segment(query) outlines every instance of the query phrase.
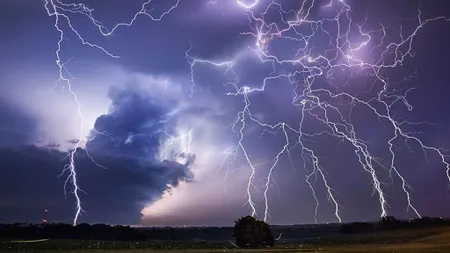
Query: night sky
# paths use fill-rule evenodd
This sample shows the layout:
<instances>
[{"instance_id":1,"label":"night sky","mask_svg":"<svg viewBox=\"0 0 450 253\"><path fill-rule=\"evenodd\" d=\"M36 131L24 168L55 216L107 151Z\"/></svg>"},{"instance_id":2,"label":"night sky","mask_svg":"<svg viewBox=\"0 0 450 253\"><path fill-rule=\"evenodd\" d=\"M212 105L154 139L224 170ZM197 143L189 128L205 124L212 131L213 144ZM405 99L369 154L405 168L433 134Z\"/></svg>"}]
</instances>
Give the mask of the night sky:
<instances>
[{"instance_id":1,"label":"night sky","mask_svg":"<svg viewBox=\"0 0 450 253\"><path fill-rule=\"evenodd\" d=\"M447 1L335 0L316 1L260 0L251 8L246 8L255 0L163 0L143 1L1 0L0 6L0 222L40 222L47 208L50 222L77 222L142 225L232 225L237 217L252 214L273 224L289 224L361 221L374 221L387 214L400 218L423 216L450 216L450 99L450 6ZM83 211L77 216L77 195Z\"/></svg>"}]
</instances>

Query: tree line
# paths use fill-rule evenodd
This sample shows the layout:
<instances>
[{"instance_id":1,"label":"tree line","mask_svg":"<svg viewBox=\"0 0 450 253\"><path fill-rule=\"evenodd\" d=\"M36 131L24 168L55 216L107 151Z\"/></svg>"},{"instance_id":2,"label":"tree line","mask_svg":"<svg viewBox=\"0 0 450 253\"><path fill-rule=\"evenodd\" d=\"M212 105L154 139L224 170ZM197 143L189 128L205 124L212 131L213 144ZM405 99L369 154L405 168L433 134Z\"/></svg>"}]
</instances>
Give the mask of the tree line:
<instances>
[{"instance_id":1,"label":"tree line","mask_svg":"<svg viewBox=\"0 0 450 253\"><path fill-rule=\"evenodd\" d=\"M276 231L277 236L283 234L285 239L294 238L299 239L310 236L324 236L328 233L339 233L343 234L354 233L361 233L401 229L410 229L427 227L450 226L450 220L438 218L430 218L426 217L418 219L406 220L398 220L391 216L384 217L377 223L358 222L332 225L324 225L287 227L272 227L265 222L257 220L251 216L247 216L237 220L234 227L174 228L169 227L163 228L134 228L127 226L112 226L104 224L80 224L76 226L61 223L55 224L26 224L22 223L8 224L0 224L0 238L29 239L69 239L115 241L138 241L159 240L182 241L229 241L233 240L236 247L243 248L256 248L273 246L277 239L272 231Z\"/></svg>"},{"instance_id":2,"label":"tree line","mask_svg":"<svg viewBox=\"0 0 450 253\"><path fill-rule=\"evenodd\" d=\"M378 223L358 222L342 224L340 227L340 233L363 233L370 232L391 230L406 229L414 229L427 227L431 227L450 226L450 219L436 218L424 217L415 219L405 220L399 220L392 216L385 216L387 217L382 217Z\"/></svg>"},{"instance_id":3,"label":"tree line","mask_svg":"<svg viewBox=\"0 0 450 253\"><path fill-rule=\"evenodd\" d=\"M135 241L158 240L183 241L198 240L228 240L232 239L232 228L226 227L222 228L218 227L191 228L156 227L150 228L135 228L128 226L113 226L105 224L88 224L84 223L74 226L70 224L60 223L32 224L22 223L16 223L12 224L0 224L0 238L29 239L38 239L42 238L51 239L68 239L91 240L114 241Z\"/></svg>"}]
</instances>

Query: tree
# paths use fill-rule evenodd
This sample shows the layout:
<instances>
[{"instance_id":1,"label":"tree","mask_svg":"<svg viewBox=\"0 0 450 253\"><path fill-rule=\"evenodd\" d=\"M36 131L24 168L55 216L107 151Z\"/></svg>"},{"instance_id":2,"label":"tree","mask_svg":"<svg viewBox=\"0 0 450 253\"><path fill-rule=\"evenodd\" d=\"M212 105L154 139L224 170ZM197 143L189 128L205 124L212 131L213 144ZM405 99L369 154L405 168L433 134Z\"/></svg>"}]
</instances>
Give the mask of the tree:
<instances>
[{"instance_id":1,"label":"tree","mask_svg":"<svg viewBox=\"0 0 450 253\"><path fill-rule=\"evenodd\" d=\"M383 216L378 223L379 229L383 230L387 230L396 229L400 227L400 221L395 218L396 217L390 216Z\"/></svg>"},{"instance_id":2,"label":"tree","mask_svg":"<svg viewBox=\"0 0 450 253\"><path fill-rule=\"evenodd\" d=\"M269 226L266 222L257 220L251 216L247 216L239 219L235 221L235 225L233 231L233 235L236 239L236 245L241 248L258 248L262 247L273 246L275 241Z\"/></svg>"}]
</instances>

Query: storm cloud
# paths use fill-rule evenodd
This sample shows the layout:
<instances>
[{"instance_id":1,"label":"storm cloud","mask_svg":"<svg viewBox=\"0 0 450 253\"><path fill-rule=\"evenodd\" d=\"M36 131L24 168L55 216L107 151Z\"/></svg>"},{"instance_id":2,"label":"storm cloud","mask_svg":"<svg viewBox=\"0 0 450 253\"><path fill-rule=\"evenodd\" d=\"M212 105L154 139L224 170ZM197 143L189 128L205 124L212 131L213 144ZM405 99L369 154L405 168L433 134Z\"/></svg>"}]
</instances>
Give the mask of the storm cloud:
<instances>
[{"instance_id":1,"label":"storm cloud","mask_svg":"<svg viewBox=\"0 0 450 253\"><path fill-rule=\"evenodd\" d=\"M380 219L379 196L374 196L371 177L360 164L351 142L322 133L331 129L323 125L323 110L316 105L309 107L304 119L302 102L313 98L304 96L305 78L312 73L326 72L314 77L314 88L329 89L334 92L346 91L374 105L383 114L385 106L372 100L384 85L369 71L361 71L360 67L324 69L328 62L305 59L301 64L283 64L261 63L261 55L255 54L255 37L244 33L254 31L261 21L249 22L248 12L232 1L180 1L180 5L159 22L140 15L130 27L121 27L111 36L104 38L86 16L70 13L75 28L87 41L98 44L120 58L111 58L100 49L83 44L61 17L60 24L65 36L59 53L72 89L77 95L80 108L65 82L55 82L59 77L58 67L55 63L60 35L55 26L54 16L49 16L41 1L7 1L0 2L0 45L0 205L1 221L41 221L44 209L49 209L49 221L72 222L75 207L70 180L64 196L64 186L68 173L60 174L68 161L66 152L82 141L75 158L82 205L85 212L78 221L154 225L231 225L236 217L251 213L247 200L248 177L252 172L245 156L253 162L256 172L251 189L260 219L264 214L264 193L268 172L286 141L283 130L265 128L249 119L250 113L243 113L246 101L253 117L266 124L286 123L296 129L303 119L304 144L314 151L339 203L343 221ZM402 124L404 130L424 139L425 144L448 149L450 76L447 69L450 64L450 37L442 32L448 29L448 23L441 20L423 27L414 39L413 48L414 56L395 69L384 69L379 73L390 82L385 99L392 104L392 115L399 121L423 122L419 124ZM384 3L377 1L350 1L352 22L348 38L355 43L343 43L347 36L337 38L335 22L303 24L288 35L320 33L307 41L283 39L273 33L276 26L261 27L267 34L267 51L288 59L337 53L340 63L349 63L348 57L339 58L350 46L354 48L369 34L374 39L360 50L353 50L353 57L369 60L389 43L399 42L401 30L405 39L417 26L417 4L407 0ZM292 131L288 134L290 154L284 153L273 170L268 197L271 224L315 223L316 196L320 204L317 215L318 222L336 222L335 207L319 174L309 178L315 190L315 196L305 179L314 171L297 143L298 135ZM388 213L401 218L408 218L416 215L408 207L399 177L390 177L389 165L392 158L388 142L395 132L389 120L381 119L368 108L347 99L331 98L324 92L317 95L330 111L330 119L345 125L341 116L354 125L355 133L383 166L375 165L389 204ZM446 169L435 152L424 151L416 142L398 138L393 142L396 154L395 165L413 189L411 195L413 203L424 216L450 216L450 203L448 199ZM96 11L92 14L108 27L131 20L140 5L99 0L84 3ZM261 16L270 1L261 1L254 9L256 17L262 17L283 27L297 14L286 10L300 7L302 2L279 1L286 12L280 16L280 5L273 5ZM423 0L421 7L423 19L448 14L441 4ZM340 8L321 8L331 1L315 1L309 18L332 17ZM162 13L172 1L156 0L148 12L156 15ZM264 84L264 92L249 92L247 99L234 93L236 87L260 88ZM268 75L286 74L297 70L290 78L266 79ZM342 116L334 112L331 105L342 109ZM342 43L342 51L334 50L335 43ZM383 60L389 61L396 55L388 53ZM208 61L234 61L216 65ZM382 40L383 32L379 23L385 24L386 33ZM404 106L405 97L412 107ZM246 135L240 140L240 129ZM381 43L377 50L368 50ZM341 29L348 25L343 19ZM317 66L308 70L304 66ZM396 53L404 53L405 47Z\"/></svg>"},{"instance_id":2,"label":"storm cloud","mask_svg":"<svg viewBox=\"0 0 450 253\"><path fill-rule=\"evenodd\" d=\"M36 133L35 120L32 116L27 114L24 112L17 109L13 106L5 101L0 100L0 119L2 123L0 126L0 137L1 141L0 146L9 146L19 144L23 144L27 143L32 140Z\"/></svg>"},{"instance_id":3,"label":"storm cloud","mask_svg":"<svg viewBox=\"0 0 450 253\"><path fill-rule=\"evenodd\" d=\"M178 185L180 181L188 181L192 179L192 174L187 164L182 164L171 161L159 161L154 154L158 149L163 134L157 132L164 127L164 118L168 111L162 101L158 101L150 96L133 89L110 90L111 108L109 113L98 118L95 125L99 131L94 131L87 146L89 153L80 147L76 152L75 159L78 181L83 192L81 196L86 214L79 221L94 222L104 222L117 224L126 223L139 223L141 210L146 204L159 198L163 192ZM0 114L9 120L0 133L4 136L2 144L7 145L0 149L0 185L2 222L13 221L25 221L36 222L40 220L44 209L49 209L50 221L68 221L73 213L73 201L71 181L65 182L69 172L62 173L63 168L69 161L66 153L59 150L58 144L48 144L43 146L27 145L27 140L33 136L33 127L36 122L17 111L7 110L11 108L2 107ZM109 134L98 134L101 131ZM63 193L66 185L66 194Z\"/></svg>"},{"instance_id":4,"label":"storm cloud","mask_svg":"<svg viewBox=\"0 0 450 253\"><path fill-rule=\"evenodd\" d=\"M165 121L169 120L167 115L171 109L175 108L177 101L167 101L155 96L150 96L148 91L140 90L137 88L125 88L127 89L112 88L109 93L111 103L108 114L100 116L96 121L94 127L95 131L91 131L92 138L87 145L88 149L122 156L130 156L143 158L147 157L149 158L158 152L159 145L164 135L161 131L165 129Z\"/></svg>"},{"instance_id":5,"label":"storm cloud","mask_svg":"<svg viewBox=\"0 0 450 253\"><path fill-rule=\"evenodd\" d=\"M86 194L81 194L86 215L81 217L81 221L92 222L103 222L115 224L136 224L140 218L139 214L144 204L156 198L171 185L176 186L180 180L185 180L190 176L187 168L177 163L146 164L135 159L128 159L117 157L109 157L95 156L96 161L107 168L107 170L97 167L86 154L84 150L77 150L76 159L78 178L81 188ZM64 184L67 174L61 175L63 166L67 163L66 154L56 150L31 146L23 146L12 149L0 148L0 164L2 164L2 170L0 174L0 186L1 200L0 209L2 216L1 222L20 221L39 222L42 218L44 209L48 209L50 214L49 220L56 222L70 220L73 214L73 200L70 183L67 184L67 198L64 194Z\"/></svg>"}]
</instances>

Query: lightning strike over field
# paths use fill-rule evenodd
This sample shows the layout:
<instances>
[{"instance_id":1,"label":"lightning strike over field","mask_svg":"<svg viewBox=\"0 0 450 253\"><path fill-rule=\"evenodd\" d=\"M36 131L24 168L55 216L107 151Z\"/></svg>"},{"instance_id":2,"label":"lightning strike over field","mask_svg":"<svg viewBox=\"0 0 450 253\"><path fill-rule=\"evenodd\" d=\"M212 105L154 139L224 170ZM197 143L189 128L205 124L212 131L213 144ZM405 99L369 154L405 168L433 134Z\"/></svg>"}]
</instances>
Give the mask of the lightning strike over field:
<instances>
[{"instance_id":1,"label":"lightning strike over field","mask_svg":"<svg viewBox=\"0 0 450 253\"><path fill-rule=\"evenodd\" d=\"M403 141L408 149L408 142L418 143L425 156L430 152L438 156L445 169L444 173L450 183L450 164L447 150L437 147L418 137L415 132L408 131L406 126L427 123L406 121L396 115L394 107L403 106L410 112L414 109L407 99L408 91L401 93L393 88L386 71L402 66L414 56L414 40L423 27L437 21L450 21L450 17L440 16L424 19L418 7L415 29L408 33L399 25L396 37L391 36L386 25L380 24L378 28L370 30L365 26L370 17L359 23L354 21L351 3L344 0L332 0L328 1L308 0L301 1L297 9L286 9L281 0L263 1L235 0L237 6L247 14L249 30L241 32L240 36L251 38L251 44L247 45L252 57L258 59L258 64L271 67L259 84L244 82L240 75L251 66L238 65L249 57L240 53L231 58L225 55L223 60L195 57L196 44L191 42L185 54L190 74L190 99L194 96L199 82L197 68L206 65L223 71L226 92L218 95L238 99L240 103L233 122L229 122L229 129L236 137L233 147L222 152L226 155L220 166L227 166L226 181L230 167L247 168L249 172L244 193L251 216L258 216L260 212L265 222L269 220L271 199L269 193L274 183L274 172L281 167L279 162L287 158L292 166L305 170L305 182L311 191L314 201L314 222L318 222L321 200L317 192L317 183L321 184L333 209L334 216L339 223L343 220L340 199L344 198L334 186L319 154L311 144L317 139L325 137L352 146L349 156L357 160L362 171L370 177L371 185L379 203L379 215L384 218L389 212L388 196L384 188L388 183L383 180L381 174L386 171L394 183L394 176L399 180L409 210L419 217L420 213L414 204L412 188L397 165L396 141ZM82 210L80 192L75 165L75 155L83 140L83 116L77 94L72 89L71 76L62 62L61 51L66 32L73 33L83 44L100 51L112 58L119 57L97 44L88 42L72 24L71 15L80 15L88 19L102 36L111 36L119 27L130 27L142 15L153 21L160 21L179 6L181 0L173 1L173 5L156 17L147 11L153 0L147 0L128 22L119 22L112 28L108 28L93 16L93 10L80 3L67 4L57 0L45 0L45 6L48 15L55 19L54 27L59 34L55 55L59 73L57 84L65 85L73 96L81 122L80 135L74 148L69 151L69 163L63 170L70 172L66 182L71 181L76 202L75 225ZM292 97L287 99L297 111L295 124L288 119L275 122L271 122L258 115L258 105L252 103L255 96L270 93L271 85L287 85L292 88ZM390 156L387 163L377 156L360 134L360 130L352 121L353 108L363 108L384 125L388 126L390 132L389 139L384 145ZM248 138L254 124L263 134L279 137L282 146L276 149L267 166L262 185L263 212L258 211L258 199L255 193L258 189L257 181L261 165L252 154ZM166 138L159 149L160 161L170 159L182 164L188 163L195 140L196 128L174 134L162 131ZM373 84L366 89L365 96L370 92L377 91L368 98L349 90L348 83L362 77L371 77ZM309 120L320 126L320 130L312 131L307 127ZM285 43L283 52L274 49L276 43ZM277 17L276 21L266 18L274 12ZM345 73L350 76L344 81L338 73ZM205 1L205 5L216 5L218 1ZM297 161L292 157L300 157L302 162ZM362 87L367 81L361 81Z\"/></svg>"},{"instance_id":2,"label":"lightning strike over field","mask_svg":"<svg viewBox=\"0 0 450 253\"><path fill-rule=\"evenodd\" d=\"M239 83L239 76L235 76L233 83L235 90L226 95L242 96L244 104L243 109L237 113L232 129L238 133L239 139L234 152L242 152L251 171L246 192L252 216L258 215L252 191L256 170L244 144L246 126L251 122L260 126L263 131L279 130L285 138L285 144L275 157L266 178L264 188L264 221L269 217L269 199L267 195L272 180L272 173L283 155L288 155L296 147L300 147L300 154L305 163L311 164L313 170L306 175L306 182L310 187L316 202L314 219L317 223L319 200L311 180L313 177L321 179L328 195L329 200L335 205L335 218L341 222L339 203L335 191L328 181L319 159L305 141L316 136L326 135L351 144L362 169L370 175L374 191L379 197L380 217L388 216L388 205L383 188L384 183L379 178L377 167L387 168L391 176L395 175L399 178L407 201L407 206L420 218L420 213L414 205L410 186L395 165L396 156L393 141L403 138L405 142L414 141L420 145L424 152L431 151L437 153L446 169L446 176L450 182L449 166L444 149L431 146L401 127L405 124L419 124L412 122L404 122L396 118L392 108L395 103L403 103L411 112L412 108L405 95L391 95L388 79L382 75L383 71L403 64L409 57L413 57L413 46L414 38L424 26L439 20L449 21L448 17L441 16L423 20L420 9L418 10L417 27L405 37L400 26L400 40L389 42L384 25L375 31L365 31L364 24L353 23L351 6L344 0L332 1L320 6L320 1L303 1L299 10L284 10L281 2L272 1L261 14L251 9L257 5L258 1L247 4L237 1L247 12L251 32L240 33L255 37L254 45L250 47L262 64L270 63L273 69L258 87L250 87ZM265 92L269 81L285 79L293 86L293 94L292 105L299 108L300 122L299 126L291 126L284 122L272 124L265 123L254 117L251 108L251 98L254 93ZM381 120L388 122L393 128L390 140L385 144L392 156L389 165L382 165L379 158L373 155L365 141L359 138L357 129L351 122L351 114L345 115L339 107L328 102L335 99L348 101L352 108L357 105L366 107ZM335 91L331 88L322 88L316 84L322 77L333 78L333 71L343 69L351 73L363 71L374 78L381 86L376 96L368 100L364 100L348 92ZM271 44L278 41L291 41L303 46L292 48L292 58L282 57L271 51ZM191 66L192 79L194 83L194 66L199 63L205 63L214 66L228 66L232 69L239 61L212 62L205 59L198 59L190 55L191 47L186 54ZM308 114L329 129L318 133L308 133L303 130L304 119ZM319 19L312 18L311 12L318 8L338 10L336 16ZM328 47L321 52L315 51L314 38L324 34L329 38ZM264 17L276 8L281 18L278 22L267 22ZM370 61L358 56L364 50L370 51L371 56ZM297 141L291 144L288 132L297 136ZM296 69L284 74L278 74L278 69ZM351 39L354 35L363 38L360 42ZM334 25L335 29L327 29L328 25ZM236 129L239 122L241 127Z\"/></svg>"},{"instance_id":3,"label":"lightning strike over field","mask_svg":"<svg viewBox=\"0 0 450 253\"><path fill-rule=\"evenodd\" d=\"M74 3L66 4L58 0L45 0L45 7L47 14L55 19L54 26L59 34L59 39L57 43L57 49L55 53L56 57L56 61L59 71L59 78L56 82L56 85L64 85L72 95L77 107L77 112L81 121L80 134L73 148L68 151L69 163L64 168L62 173L68 172L68 176L64 185L64 190L66 193L66 186L69 181L72 183L73 191L72 191L75 198L75 213L73 221L73 225L75 226L81 213L83 211L80 196L81 189L77 180L77 176L75 158L77 150L81 147L82 143L86 136L84 136L84 117L81 111L82 106L77 95L72 89L71 76L61 59L62 44L65 38L65 34L63 26L65 22L69 29L67 29L78 37L82 44L100 50L108 56L114 58L120 57L111 53L101 46L89 42L84 39L80 32L74 28L71 21L70 14L76 14L86 16L98 29L103 36L107 36L111 35L119 28L124 26L128 27L132 25L139 16L143 15L148 17L153 21L159 21L179 5L179 0L165 12L158 16L154 16L148 13L146 8L153 0L148 0L142 4L142 8L137 12L129 22L125 23L118 23L110 30L93 17L93 9L88 8L84 3ZM86 150L88 156L98 167L104 167L95 162Z\"/></svg>"}]
</instances>

